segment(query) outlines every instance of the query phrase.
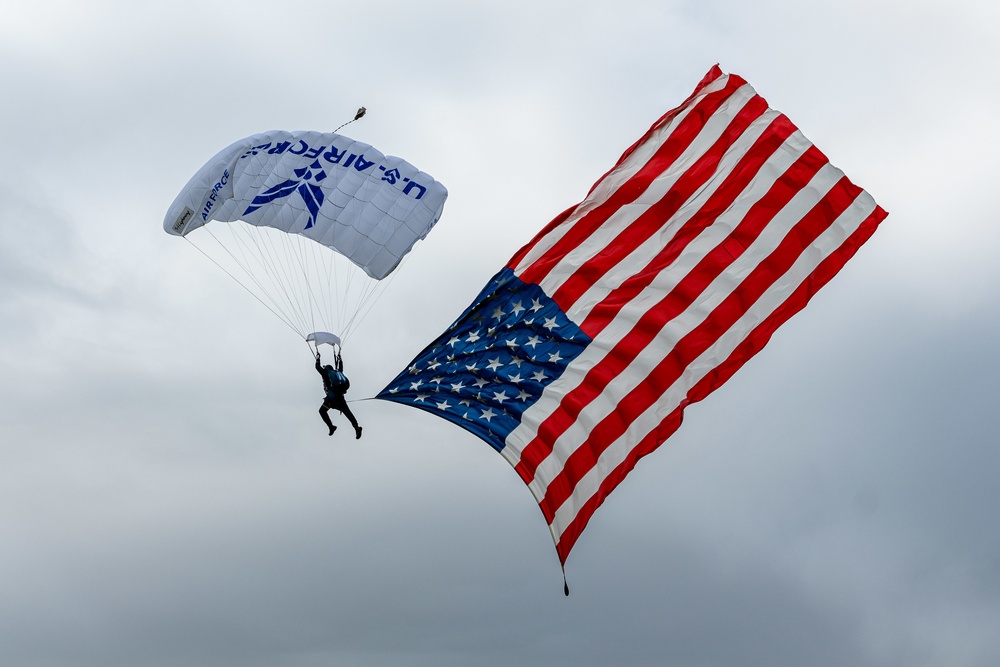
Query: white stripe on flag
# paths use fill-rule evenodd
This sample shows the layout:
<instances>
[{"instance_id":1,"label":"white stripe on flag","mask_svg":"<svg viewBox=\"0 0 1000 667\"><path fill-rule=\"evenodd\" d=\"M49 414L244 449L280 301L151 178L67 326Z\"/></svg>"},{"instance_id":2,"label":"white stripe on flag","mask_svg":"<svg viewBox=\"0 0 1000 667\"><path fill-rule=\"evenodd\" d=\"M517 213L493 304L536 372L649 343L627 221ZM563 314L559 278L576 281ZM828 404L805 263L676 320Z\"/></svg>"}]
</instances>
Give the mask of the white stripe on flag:
<instances>
[{"instance_id":1,"label":"white stripe on flag","mask_svg":"<svg viewBox=\"0 0 1000 667\"><path fill-rule=\"evenodd\" d=\"M608 400L605 395L623 398L645 381L660 362L674 350L674 345L712 315L714 310L737 288L763 258L768 257L792 228L842 177L840 170L827 163L805 189L800 191L763 231L750 247L709 285L687 310L666 324L645 349L624 369L583 409L575 422L553 444L552 452L538 467L531 488L535 491L542 491L561 471L565 458L587 441L592 428L615 410L618 401ZM564 395L570 390L562 382L564 377L575 389L584 379L574 363L548 389L559 383L556 391ZM617 330L614 342L605 342L602 334L575 362L579 361L595 348L612 348L625 337ZM729 225L709 227L703 236L712 237L716 247L729 230ZM660 286L650 288L654 295L663 296L670 290ZM665 274L668 282L676 284L678 278ZM667 406L666 415L677 407L678 403ZM645 431L639 438L631 439L633 445L646 435ZM692 370L689 365L684 374L689 378ZM723 361L729 354L717 360Z\"/></svg>"},{"instance_id":2,"label":"white stripe on flag","mask_svg":"<svg viewBox=\"0 0 1000 667\"><path fill-rule=\"evenodd\" d=\"M619 165L599 181L585 199L576 208L570 217L543 237L537 240L531 249L514 268L515 273L520 273L524 268L533 264L547 252L583 218L595 208L613 195L640 170L645 166L679 124L685 120L697 103L709 95L725 89L731 75L727 74L710 83L677 114L661 127L656 129L653 134ZM738 90L749 88L753 93L751 86L745 85Z\"/></svg>"},{"instance_id":3,"label":"white stripe on flag","mask_svg":"<svg viewBox=\"0 0 1000 667\"><path fill-rule=\"evenodd\" d=\"M759 300L722 336L708 349L688 366L679 380L675 383L637 419L633 421L628 430L602 453L597 464L576 484L572 494L559 508L552 523L553 534L560 535L571 522L585 502L597 493L606 473L620 465L637 442L654 430L665 418L679 406L694 385L727 358L755 327L779 307L813 272L822 261L836 251L843 243L875 209L875 202L867 193L863 192L833 225L809 246L810 251L802 253L791 269L771 286ZM550 469L548 474L559 473Z\"/></svg>"},{"instance_id":4,"label":"white stripe on flag","mask_svg":"<svg viewBox=\"0 0 1000 667\"><path fill-rule=\"evenodd\" d=\"M575 322L582 322L595 305L605 300L611 292L637 273L636 267L646 267L667 245L679 230L697 214L701 208L723 183L746 153L779 113L774 111L769 111L752 123L748 129L723 157L712 180L700 189L680 207L676 214L664 223L661 229L640 245L595 283L572 304L562 304L568 317ZM798 152L782 155L772 156L773 164L791 166L791 161L786 162L785 157L798 158L811 144L797 132L803 146L788 140L782 148ZM619 231L610 230L610 234L601 239L605 245L612 243L616 235L642 212L626 208L613 218L620 218ZM751 201L738 203L752 204L768 190L759 187L765 183L765 177L758 175L747 190L736 197L752 197ZM565 272L570 275L575 267L566 267ZM772 181L766 181L767 188L771 185Z\"/></svg>"},{"instance_id":5,"label":"white stripe on flag","mask_svg":"<svg viewBox=\"0 0 1000 667\"><path fill-rule=\"evenodd\" d=\"M522 414L521 424L506 438L504 453L513 466L519 462L522 449L533 439L539 427L561 404L563 397L579 385L588 371L633 330L638 319L677 285L704 257L721 243L755 203L768 192L775 182L812 144L799 133L794 133L771 158L715 225L706 226L669 268L665 270L627 306L623 308L595 341L566 370L562 376L547 387L537 402ZM586 316L587 312L574 312L571 318L578 323ZM647 377L644 373L635 379L642 381ZM580 299L580 303L593 301Z\"/></svg>"},{"instance_id":6,"label":"white stripe on flag","mask_svg":"<svg viewBox=\"0 0 1000 667\"><path fill-rule=\"evenodd\" d=\"M602 224L580 245L567 254L538 284L549 296L553 295L576 270L608 247L619 234L652 206L669 194L677 183L689 170L719 139L736 116L756 94L748 84L737 90L707 122L690 146L664 171L657 175L647 189L628 205L622 206ZM634 275L636 265L627 270ZM766 126L755 128L762 133ZM669 227L663 226L664 231L669 231ZM752 141L745 148L752 146Z\"/></svg>"}]
</instances>

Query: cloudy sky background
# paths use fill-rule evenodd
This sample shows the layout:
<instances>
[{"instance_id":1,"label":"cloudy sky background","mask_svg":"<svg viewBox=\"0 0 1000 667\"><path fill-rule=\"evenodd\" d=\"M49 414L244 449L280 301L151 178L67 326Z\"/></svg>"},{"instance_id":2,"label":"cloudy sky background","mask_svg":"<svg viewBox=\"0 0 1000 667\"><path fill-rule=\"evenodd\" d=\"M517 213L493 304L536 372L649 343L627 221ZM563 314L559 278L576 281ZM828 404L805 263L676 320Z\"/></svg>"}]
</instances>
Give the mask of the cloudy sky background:
<instances>
[{"instance_id":1,"label":"cloudy sky background","mask_svg":"<svg viewBox=\"0 0 1000 667\"><path fill-rule=\"evenodd\" d=\"M986 0L537 2L282 2L12 2L0 23L0 118L5 136L0 171L0 662L23 666L620 665L986 666L1000 664L1000 452L996 436L1000 313L996 177L1000 5ZM332 130L367 105L349 135L410 160L448 185L450 196L441 224L416 250L348 349L354 400L375 394L460 313L494 272L545 223L574 202L658 116L682 101L716 62L747 79L891 214L880 230L836 278L721 390L688 410L683 428L637 468L598 511L566 564L572 595L564 599L558 561L535 501L508 464L479 439L426 413L379 401L354 402L365 439L328 438L316 412L322 391L302 341L193 249L162 231L162 215L182 185L217 149L267 128Z\"/></svg>"}]
</instances>

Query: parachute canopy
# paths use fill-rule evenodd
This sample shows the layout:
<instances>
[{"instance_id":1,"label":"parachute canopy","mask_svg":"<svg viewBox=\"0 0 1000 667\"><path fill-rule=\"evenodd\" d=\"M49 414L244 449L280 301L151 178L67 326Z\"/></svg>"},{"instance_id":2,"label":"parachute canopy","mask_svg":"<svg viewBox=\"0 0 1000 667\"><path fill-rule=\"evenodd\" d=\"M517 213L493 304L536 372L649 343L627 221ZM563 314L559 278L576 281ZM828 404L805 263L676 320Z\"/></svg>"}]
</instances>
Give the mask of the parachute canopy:
<instances>
[{"instance_id":1,"label":"parachute canopy","mask_svg":"<svg viewBox=\"0 0 1000 667\"><path fill-rule=\"evenodd\" d=\"M217 154L196 173L171 205L163 224L167 233L183 236L213 220L228 222L239 220L304 236L341 253L375 279L385 278L419 239L424 238L440 217L448 192L442 184L399 157L385 156L371 146L334 133L270 131L242 139Z\"/></svg>"},{"instance_id":2,"label":"parachute canopy","mask_svg":"<svg viewBox=\"0 0 1000 667\"><path fill-rule=\"evenodd\" d=\"M448 190L438 181L399 157L387 156L371 146L339 134L310 131L275 131L260 133L236 142L214 156L195 174L172 203L163 222L167 233L187 238L304 338L309 331L336 330L345 339L362 309L372 304L377 283L392 273L417 241L424 238L441 217ZM214 241L219 248L205 249L200 241ZM359 267L367 276L353 276L352 267ZM346 268L335 256L350 260Z\"/></svg>"}]
</instances>

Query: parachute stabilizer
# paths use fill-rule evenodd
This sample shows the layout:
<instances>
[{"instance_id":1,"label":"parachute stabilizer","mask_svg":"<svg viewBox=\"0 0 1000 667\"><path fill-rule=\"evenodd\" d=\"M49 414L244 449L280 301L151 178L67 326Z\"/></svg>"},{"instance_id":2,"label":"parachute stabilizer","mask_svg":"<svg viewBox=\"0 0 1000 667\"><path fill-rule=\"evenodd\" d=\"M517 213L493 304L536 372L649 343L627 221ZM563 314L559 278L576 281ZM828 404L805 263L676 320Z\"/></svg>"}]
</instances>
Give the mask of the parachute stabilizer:
<instances>
[{"instance_id":1,"label":"parachute stabilizer","mask_svg":"<svg viewBox=\"0 0 1000 667\"><path fill-rule=\"evenodd\" d=\"M314 332L307 335L306 340L315 344L315 345L326 344L336 347L341 347L341 340L337 335L327 332Z\"/></svg>"},{"instance_id":2,"label":"parachute stabilizer","mask_svg":"<svg viewBox=\"0 0 1000 667\"><path fill-rule=\"evenodd\" d=\"M334 334L327 332L314 332L306 335L306 340L313 352L314 356L318 354L320 345L328 345L332 347L335 354L339 354L342 344L340 337Z\"/></svg>"}]
</instances>

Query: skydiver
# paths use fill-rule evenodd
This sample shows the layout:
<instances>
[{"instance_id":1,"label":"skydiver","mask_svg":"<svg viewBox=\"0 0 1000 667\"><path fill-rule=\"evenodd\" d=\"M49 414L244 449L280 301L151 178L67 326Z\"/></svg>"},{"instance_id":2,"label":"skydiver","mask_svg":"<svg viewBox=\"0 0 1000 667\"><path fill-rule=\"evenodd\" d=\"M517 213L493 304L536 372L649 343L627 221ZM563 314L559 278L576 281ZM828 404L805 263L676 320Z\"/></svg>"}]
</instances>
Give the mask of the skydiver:
<instances>
[{"instance_id":1,"label":"skydiver","mask_svg":"<svg viewBox=\"0 0 1000 667\"><path fill-rule=\"evenodd\" d=\"M335 360L336 368L330 365L321 365L320 355L317 351L315 368L322 376L326 396L319 410L320 415L324 422L329 428L329 436L333 435L337 428L332 422L328 413L329 409L336 409L346 416L355 429L356 439L361 439L362 429L346 402L345 395L349 387L349 381L343 373L343 365L340 353L335 353Z\"/></svg>"}]
</instances>

